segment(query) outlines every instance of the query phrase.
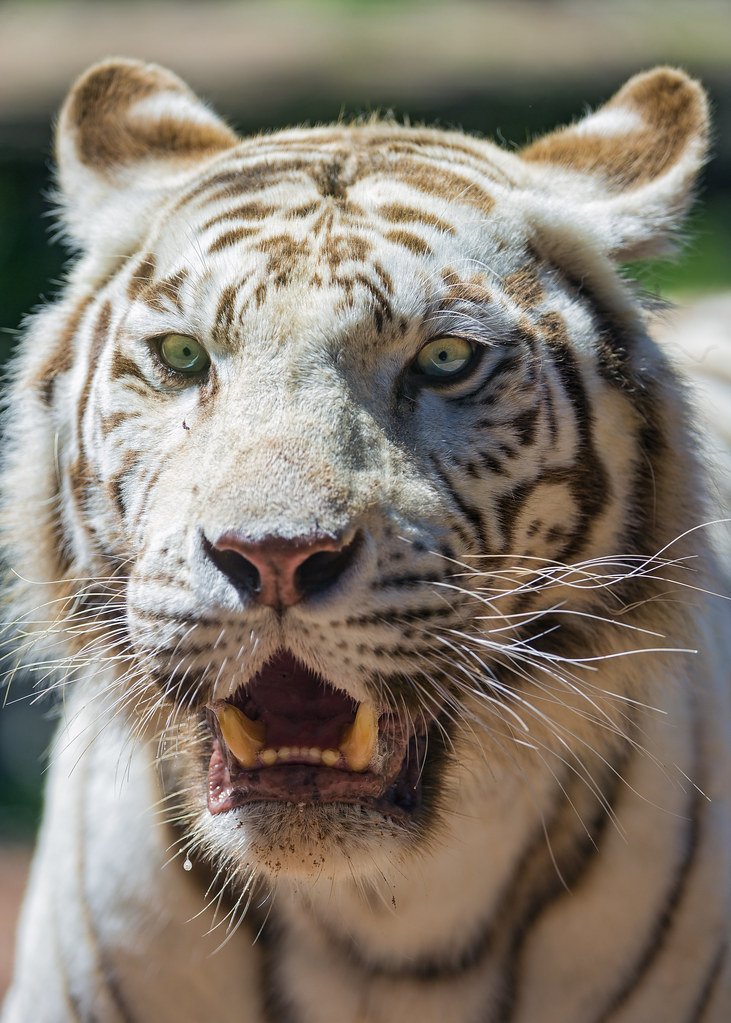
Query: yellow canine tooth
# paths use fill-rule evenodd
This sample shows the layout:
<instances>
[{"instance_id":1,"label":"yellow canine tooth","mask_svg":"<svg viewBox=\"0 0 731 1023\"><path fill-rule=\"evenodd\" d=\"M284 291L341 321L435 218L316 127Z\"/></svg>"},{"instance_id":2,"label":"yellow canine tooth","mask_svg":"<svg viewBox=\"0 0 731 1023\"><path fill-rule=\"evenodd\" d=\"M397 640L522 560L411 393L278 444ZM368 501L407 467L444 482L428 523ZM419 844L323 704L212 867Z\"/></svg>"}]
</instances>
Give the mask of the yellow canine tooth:
<instances>
[{"instance_id":1,"label":"yellow canine tooth","mask_svg":"<svg viewBox=\"0 0 731 1023\"><path fill-rule=\"evenodd\" d=\"M264 747L265 727L262 723L253 721L237 708L230 704L221 703L215 709L221 731L224 741L235 758L245 768L253 767L258 753Z\"/></svg>"},{"instance_id":2,"label":"yellow canine tooth","mask_svg":"<svg viewBox=\"0 0 731 1023\"><path fill-rule=\"evenodd\" d=\"M369 702L363 702L359 704L354 722L343 729L339 746L350 770L357 771L363 771L371 761L377 745L378 735L378 716L374 706Z\"/></svg>"}]
</instances>

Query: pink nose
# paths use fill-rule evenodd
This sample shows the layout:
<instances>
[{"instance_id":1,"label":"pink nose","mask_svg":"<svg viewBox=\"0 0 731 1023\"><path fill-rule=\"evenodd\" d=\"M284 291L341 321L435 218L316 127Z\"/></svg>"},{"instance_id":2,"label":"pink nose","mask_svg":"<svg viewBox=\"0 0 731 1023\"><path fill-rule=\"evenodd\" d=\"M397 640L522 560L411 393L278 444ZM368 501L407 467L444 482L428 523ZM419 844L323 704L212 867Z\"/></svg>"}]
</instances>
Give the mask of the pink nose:
<instances>
[{"instance_id":1,"label":"pink nose","mask_svg":"<svg viewBox=\"0 0 731 1023\"><path fill-rule=\"evenodd\" d=\"M351 564L360 544L359 533L345 544L341 539L320 534L287 539L276 536L268 536L254 542L236 533L224 533L208 550L211 559L239 590L254 598L259 604L280 609L289 607L308 597L318 594L333 585Z\"/></svg>"}]
</instances>

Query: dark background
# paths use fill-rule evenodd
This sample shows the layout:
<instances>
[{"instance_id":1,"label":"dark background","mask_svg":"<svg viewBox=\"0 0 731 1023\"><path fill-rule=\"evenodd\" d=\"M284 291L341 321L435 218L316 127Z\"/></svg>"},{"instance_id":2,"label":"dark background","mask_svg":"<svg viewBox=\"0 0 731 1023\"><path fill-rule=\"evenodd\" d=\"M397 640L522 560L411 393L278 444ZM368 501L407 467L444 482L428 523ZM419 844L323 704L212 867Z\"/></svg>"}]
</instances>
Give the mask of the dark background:
<instances>
[{"instance_id":1,"label":"dark background","mask_svg":"<svg viewBox=\"0 0 731 1023\"><path fill-rule=\"evenodd\" d=\"M53 117L71 81L88 65L108 55L132 56L165 64L182 76L242 133L303 122L316 123L376 110L393 111L397 116L484 134L505 144L519 146L541 132L580 115L609 97L631 74L657 64L678 64L703 80L712 95L715 118L714 158L703 176L700 202L691 219L691 239L680 265L655 265L643 278L647 286L680 302L731 287L731 3L727 0L618 0L602 3L592 0L505 0L501 3L475 0L231 0L227 2L47 2L0 3L0 365L15 344L23 315L57 291L65 253L54 237L50 202ZM17 675L0 714L0 842L26 842L34 833L40 805L41 764L48 741L52 708L34 694L31 677ZM0 905L0 997L4 987L1 909ZM5 878L15 877L17 859L6 868Z\"/></svg>"}]
</instances>

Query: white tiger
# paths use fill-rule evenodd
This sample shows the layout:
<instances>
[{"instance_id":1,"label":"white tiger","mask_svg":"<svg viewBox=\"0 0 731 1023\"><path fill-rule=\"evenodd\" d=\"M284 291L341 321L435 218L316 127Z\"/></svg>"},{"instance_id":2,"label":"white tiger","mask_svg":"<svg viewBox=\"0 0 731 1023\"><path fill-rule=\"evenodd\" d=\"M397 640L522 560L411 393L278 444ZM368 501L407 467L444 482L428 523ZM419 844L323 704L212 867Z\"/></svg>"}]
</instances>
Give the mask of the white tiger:
<instances>
[{"instance_id":1,"label":"white tiger","mask_svg":"<svg viewBox=\"0 0 731 1023\"><path fill-rule=\"evenodd\" d=\"M605 107L517 152L463 134L375 121L281 132L241 141L170 72L127 60L96 65L74 87L59 118L57 151L63 224L79 255L59 299L32 318L15 366L5 430L3 528L17 619L32 638L42 684L62 687L64 704L4 1023L394 1023L407 1018L464 1023L725 1023L730 1014L729 624L722 567L712 549L708 486L682 384L647 332L639 299L615 266L667 251L706 153L707 116L704 92L682 72L662 68L633 77Z\"/></svg>"}]
</instances>

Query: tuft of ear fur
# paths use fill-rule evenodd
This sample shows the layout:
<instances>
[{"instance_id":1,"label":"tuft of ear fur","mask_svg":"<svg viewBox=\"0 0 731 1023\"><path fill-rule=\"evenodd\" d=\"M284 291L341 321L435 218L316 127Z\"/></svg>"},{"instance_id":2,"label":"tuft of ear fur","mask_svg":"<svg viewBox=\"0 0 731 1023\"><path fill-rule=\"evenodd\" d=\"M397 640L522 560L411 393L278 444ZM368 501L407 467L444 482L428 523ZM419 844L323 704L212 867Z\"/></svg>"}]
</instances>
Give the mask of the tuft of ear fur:
<instances>
[{"instance_id":1,"label":"tuft of ear fur","mask_svg":"<svg viewBox=\"0 0 731 1023\"><path fill-rule=\"evenodd\" d=\"M532 187L563 200L569 200L591 243L615 261L627 261L668 254L673 248L673 241L691 200L696 177L705 160L708 146L708 102L702 87L680 70L662 67L632 77L606 105L572 125L539 139L522 151L521 156L531 167ZM564 201L552 207L549 203L536 212L547 228L554 227L556 237L561 234L559 220L567 214Z\"/></svg>"},{"instance_id":2,"label":"tuft of ear fur","mask_svg":"<svg viewBox=\"0 0 731 1023\"><path fill-rule=\"evenodd\" d=\"M114 247L120 256L131 249L145 228L150 207L164 194L178 185L203 163L239 142L236 135L192 93L178 77L159 66L115 58L92 67L75 83L61 110L56 133L56 152L62 221L72 241L85 250L94 249L98 243Z\"/></svg>"}]
</instances>

